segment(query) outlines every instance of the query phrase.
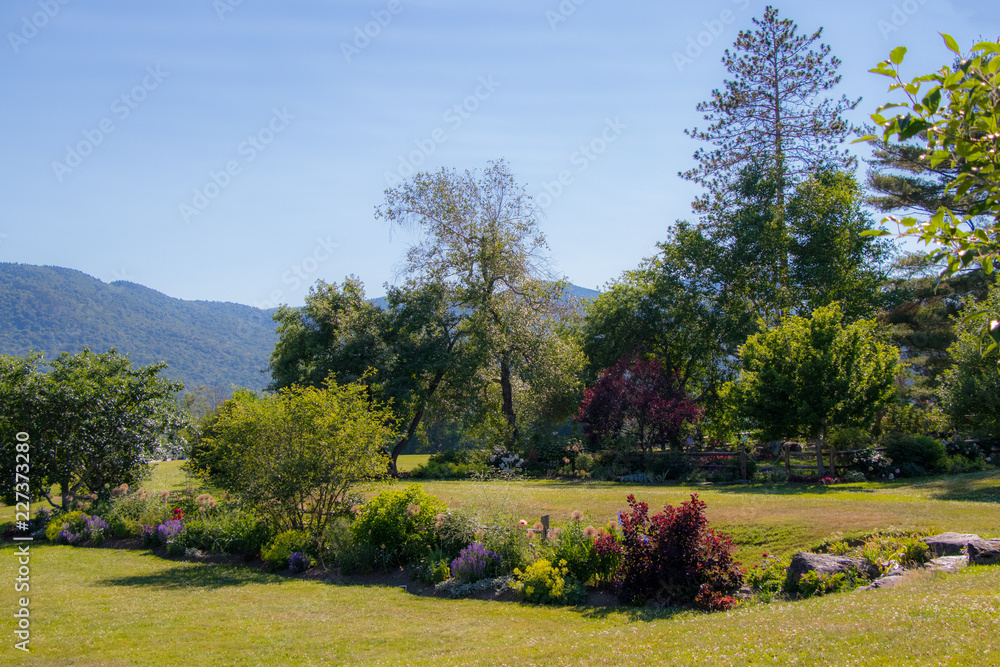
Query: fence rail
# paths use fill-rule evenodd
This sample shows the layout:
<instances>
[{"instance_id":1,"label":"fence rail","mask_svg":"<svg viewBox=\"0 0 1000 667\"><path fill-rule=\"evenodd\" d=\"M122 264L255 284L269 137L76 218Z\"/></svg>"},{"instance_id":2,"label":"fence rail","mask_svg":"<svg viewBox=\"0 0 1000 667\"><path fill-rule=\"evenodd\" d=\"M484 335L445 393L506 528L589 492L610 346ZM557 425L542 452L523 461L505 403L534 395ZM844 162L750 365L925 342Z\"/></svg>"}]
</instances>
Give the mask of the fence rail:
<instances>
[{"instance_id":1,"label":"fence rail","mask_svg":"<svg viewBox=\"0 0 1000 667\"><path fill-rule=\"evenodd\" d=\"M712 463L692 464L694 469L731 470L739 470L741 481L748 482L747 469L747 452L742 448L736 452L728 451L691 451L679 452L683 456L690 459L710 456L739 457L739 465L721 465ZM814 445L812 451L804 451L792 452L790 447L784 446L779 457L783 462L786 473L790 475L792 470L806 470L813 471L819 476L818 453ZM836 476L836 457L870 451L866 449L846 450L839 451L825 448L821 451L825 461L829 467L829 476ZM792 465L792 458L809 459L813 461L813 465ZM884 451L885 447L876 447L873 451Z\"/></svg>"}]
</instances>

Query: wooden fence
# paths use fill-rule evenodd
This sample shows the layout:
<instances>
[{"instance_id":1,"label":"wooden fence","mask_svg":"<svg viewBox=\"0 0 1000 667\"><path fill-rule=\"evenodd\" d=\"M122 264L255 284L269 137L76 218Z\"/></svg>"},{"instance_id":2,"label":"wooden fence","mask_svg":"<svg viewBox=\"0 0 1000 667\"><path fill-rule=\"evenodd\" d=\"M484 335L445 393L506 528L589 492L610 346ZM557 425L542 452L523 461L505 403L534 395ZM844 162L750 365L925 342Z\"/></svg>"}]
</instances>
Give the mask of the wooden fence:
<instances>
[{"instance_id":1,"label":"wooden fence","mask_svg":"<svg viewBox=\"0 0 1000 667\"><path fill-rule=\"evenodd\" d=\"M702 457L738 457L738 465L720 465L713 463L692 464L692 468L697 469L728 470L738 471L740 481L748 482L747 469L747 462L748 456L745 449L741 448L737 452L711 451L689 452L680 452L685 458L694 459ZM793 470L811 471L814 475L819 476L819 472L816 445L803 451L793 452L787 445L783 447L778 460L783 462L786 474L791 477ZM837 474L836 460L838 456L860 453L869 450L852 450L836 451L831 448L822 450L827 467L824 471L824 475L834 478ZM885 451L880 446L874 451ZM807 463L804 466L798 463Z\"/></svg>"}]
</instances>

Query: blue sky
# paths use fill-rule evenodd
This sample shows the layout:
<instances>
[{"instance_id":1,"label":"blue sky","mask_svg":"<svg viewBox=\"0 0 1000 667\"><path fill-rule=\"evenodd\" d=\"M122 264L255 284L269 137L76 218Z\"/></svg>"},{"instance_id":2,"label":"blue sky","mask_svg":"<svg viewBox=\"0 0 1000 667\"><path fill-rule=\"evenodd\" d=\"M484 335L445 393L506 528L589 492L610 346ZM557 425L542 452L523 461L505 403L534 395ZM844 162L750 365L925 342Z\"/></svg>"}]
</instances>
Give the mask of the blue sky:
<instances>
[{"instance_id":1,"label":"blue sky","mask_svg":"<svg viewBox=\"0 0 1000 667\"><path fill-rule=\"evenodd\" d=\"M5 0L0 7L0 111L3 152L0 261L71 267L106 281L129 279L178 298L230 301L260 306L300 305L309 285L357 274L374 297L392 280L408 239L373 217L387 187L417 169L475 169L501 157L543 207L541 220L557 273L584 287L597 288L652 254L675 220L688 218L696 187L676 175L689 167L696 144L682 130L702 124L695 106L723 83L722 52L767 4L753 0L709 0L697 3L611 2L604 0L479 1L157 0ZM991 0L842 0L836 3L786 2L776 6L805 33L824 27L823 39L842 61L840 94L864 98L852 120L860 122L887 98L887 80L867 72L896 45L908 45L907 73L926 73L950 61L937 32L951 32L963 47L1000 36L1000 16Z\"/></svg>"}]
</instances>

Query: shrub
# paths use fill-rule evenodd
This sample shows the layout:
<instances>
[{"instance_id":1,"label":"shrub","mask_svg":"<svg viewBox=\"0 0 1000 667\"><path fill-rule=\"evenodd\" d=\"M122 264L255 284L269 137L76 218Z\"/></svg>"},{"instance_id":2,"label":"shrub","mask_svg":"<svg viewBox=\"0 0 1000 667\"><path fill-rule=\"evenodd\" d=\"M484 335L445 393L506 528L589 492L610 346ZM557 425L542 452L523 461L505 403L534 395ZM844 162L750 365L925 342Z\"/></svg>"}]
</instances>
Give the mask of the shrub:
<instances>
[{"instance_id":1,"label":"shrub","mask_svg":"<svg viewBox=\"0 0 1000 667\"><path fill-rule=\"evenodd\" d=\"M955 455L951 456L946 456L942 461L940 467L942 472L950 474L959 474L973 472L978 472L987 469L988 465L983 458L972 459L961 455Z\"/></svg>"},{"instance_id":2,"label":"shrub","mask_svg":"<svg viewBox=\"0 0 1000 667\"><path fill-rule=\"evenodd\" d=\"M597 530L592 526L584 527L581 520L573 520L559 535L554 541L551 549L553 562L559 562L564 561L569 572L574 578L586 584L598 575L601 568L600 556L594 544L598 534Z\"/></svg>"},{"instance_id":3,"label":"shrub","mask_svg":"<svg viewBox=\"0 0 1000 667\"><path fill-rule=\"evenodd\" d=\"M478 527L473 517L466 511L459 509L446 511L436 514L434 527L438 540L438 548L441 552L442 558L453 559L466 547L475 542Z\"/></svg>"},{"instance_id":4,"label":"shrub","mask_svg":"<svg viewBox=\"0 0 1000 667\"><path fill-rule=\"evenodd\" d=\"M853 571L847 573L841 572L827 574L811 571L804 573L799 579L797 591L801 597L806 598L852 589L858 585L858 578L857 571Z\"/></svg>"},{"instance_id":5,"label":"shrub","mask_svg":"<svg viewBox=\"0 0 1000 667\"><path fill-rule=\"evenodd\" d=\"M843 427L832 429L827 437L827 444L838 451L864 449L872 446L871 436L864 430L857 427Z\"/></svg>"},{"instance_id":6,"label":"shrub","mask_svg":"<svg viewBox=\"0 0 1000 667\"><path fill-rule=\"evenodd\" d=\"M594 542L594 548L597 555L597 566L595 574L596 584L604 586L613 586L616 580L619 569L621 565L623 552L619 535L615 529L610 530L601 530Z\"/></svg>"},{"instance_id":7,"label":"shrub","mask_svg":"<svg viewBox=\"0 0 1000 667\"><path fill-rule=\"evenodd\" d=\"M64 540L60 540L59 536L64 531L68 531L68 535L78 534L82 532L85 526L86 519L83 511L72 511L72 512L57 514L51 519L46 529L46 539L53 542L68 543Z\"/></svg>"},{"instance_id":8,"label":"shrub","mask_svg":"<svg viewBox=\"0 0 1000 667\"><path fill-rule=\"evenodd\" d=\"M275 571L288 567L291 554L304 551L309 540L308 534L303 531L289 530L278 535L267 544L261 551L261 558L267 563L269 570Z\"/></svg>"},{"instance_id":9,"label":"shrub","mask_svg":"<svg viewBox=\"0 0 1000 667\"><path fill-rule=\"evenodd\" d=\"M501 446L497 446L492 451L487 458L487 464L498 471L510 473L520 472L524 462L519 455Z\"/></svg>"},{"instance_id":10,"label":"shrub","mask_svg":"<svg viewBox=\"0 0 1000 667\"><path fill-rule=\"evenodd\" d=\"M769 555L765 553L763 562L753 567L746 575L746 582L763 601L770 602L783 588L786 580L789 563L780 557L773 555Z\"/></svg>"},{"instance_id":11,"label":"shrub","mask_svg":"<svg viewBox=\"0 0 1000 667\"><path fill-rule=\"evenodd\" d=\"M707 519L704 515L705 503L697 499L697 494L692 494L691 499L677 508L665 505L664 512L648 517L648 504L636 501L633 495L628 496L629 512L622 512L619 517L622 528L622 562L616 584L618 597L624 604L640 604L654 600L664 605L693 603L700 597L698 604L711 600L713 609L721 598L735 594L742 584L743 572L732 556L734 549L730 538L707 527Z\"/></svg>"},{"instance_id":12,"label":"shrub","mask_svg":"<svg viewBox=\"0 0 1000 667\"><path fill-rule=\"evenodd\" d=\"M273 537L273 530L262 517L231 507L225 507L194 520L185 523L180 539L186 547L219 552L240 554L249 557L259 554L263 548Z\"/></svg>"},{"instance_id":13,"label":"shrub","mask_svg":"<svg viewBox=\"0 0 1000 667\"><path fill-rule=\"evenodd\" d=\"M451 575L462 583L472 583L481 579L491 578L497 574L500 568L502 560L499 554L488 549L479 543L473 543L461 551L458 557L451 562L450 569Z\"/></svg>"},{"instance_id":14,"label":"shrub","mask_svg":"<svg viewBox=\"0 0 1000 667\"><path fill-rule=\"evenodd\" d=\"M486 522L482 529L482 534L479 541L490 550L499 554L501 558L501 570L504 574L513 572L517 568L524 566L527 560L528 540L526 532L516 523L497 517Z\"/></svg>"},{"instance_id":15,"label":"shrub","mask_svg":"<svg viewBox=\"0 0 1000 667\"><path fill-rule=\"evenodd\" d=\"M444 558L439 550L433 550L430 555L409 566L410 576L415 580L426 584L435 585L445 581L451 577L451 572L448 559Z\"/></svg>"},{"instance_id":16,"label":"shrub","mask_svg":"<svg viewBox=\"0 0 1000 667\"><path fill-rule=\"evenodd\" d=\"M384 491L361 506L351 530L356 543L365 543L379 551L378 561L384 566L405 564L418 561L428 553L437 541L435 527L437 515L445 511L445 506L434 497L427 494L418 486L414 485L401 489Z\"/></svg>"},{"instance_id":17,"label":"shrub","mask_svg":"<svg viewBox=\"0 0 1000 667\"><path fill-rule=\"evenodd\" d=\"M904 433L891 433L884 437L883 442L888 456L896 466L900 469L903 476L920 476L912 473L922 470L929 473L941 469L946 452L945 446L931 437Z\"/></svg>"},{"instance_id":18,"label":"shrub","mask_svg":"<svg viewBox=\"0 0 1000 667\"><path fill-rule=\"evenodd\" d=\"M960 456L973 461L979 460L985 458L983 450L977 441L971 441L958 440L945 443L947 456Z\"/></svg>"},{"instance_id":19,"label":"shrub","mask_svg":"<svg viewBox=\"0 0 1000 667\"><path fill-rule=\"evenodd\" d=\"M582 583L570 576L565 561L560 561L557 567L545 559L540 559L527 567L523 572L519 569L514 570L517 579L511 586L525 601L546 604L580 605L586 602L586 591Z\"/></svg>"},{"instance_id":20,"label":"shrub","mask_svg":"<svg viewBox=\"0 0 1000 667\"><path fill-rule=\"evenodd\" d=\"M389 462L383 451L395 441L393 414L389 407L369 401L369 391L363 381L340 385L329 379L322 388L294 386L262 396L250 391L239 391L219 409L206 452L214 484L238 495L243 502L283 530L308 530L321 535L330 518L349 511L357 485L386 476Z\"/></svg>"},{"instance_id":21,"label":"shrub","mask_svg":"<svg viewBox=\"0 0 1000 667\"><path fill-rule=\"evenodd\" d=\"M82 532L83 539L89 539L94 545L100 545L104 540L108 532L109 525L100 516L89 516L85 518L85 525Z\"/></svg>"},{"instance_id":22,"label":"shrub","mask_svg":"<svg viewBox=\"0 0 1000 667\"><path fill-rule=\"evenodd\" d=\"M847 458L841 461L841 470L848 471L863 475L865 479L874 480L890 479L895 476L895 467L892 459L888 458L881 452L870 447L863 450L847 456ZM851 481L862 481L854 475Z\"/></svg>"}]
</instances>

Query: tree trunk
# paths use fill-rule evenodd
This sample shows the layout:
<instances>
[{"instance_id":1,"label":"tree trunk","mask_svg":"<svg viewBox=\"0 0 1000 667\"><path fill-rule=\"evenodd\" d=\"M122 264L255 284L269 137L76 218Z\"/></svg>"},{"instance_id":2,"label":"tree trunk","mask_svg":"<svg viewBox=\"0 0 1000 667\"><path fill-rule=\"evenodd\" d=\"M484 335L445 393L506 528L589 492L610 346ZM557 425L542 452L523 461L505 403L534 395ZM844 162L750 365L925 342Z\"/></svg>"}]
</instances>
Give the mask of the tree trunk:
<instances>
[{"instance_id":1,"label":"tree trunk","mask_svg":"<svg viewBox=\"0 0 1000 667\"><path fill-rule=\"evenodd\" d=\"M428 401L436 390L443 378L444 372L440 370L435 376L429 385L427 393L410 422L407 432L396 444L392 449L389 470L390 475L395 478L398 478L398 472L397 461L398 457L405 449L415 434L422 419Z\"/></svg>"},{"instance_id":2,"label":"tree trunk","mask_svg":"<svg viewBox=\"0 0 1000 667\"><path fill-rule=\"evenodd\" d=\"M502 396L502 413L506 418L510 433L509 449L515 452L518 443L519 437L513 403L513 397L510 367L506 355L502 355L500 362L500 380Z\"/></svg>"}]
</instances>

